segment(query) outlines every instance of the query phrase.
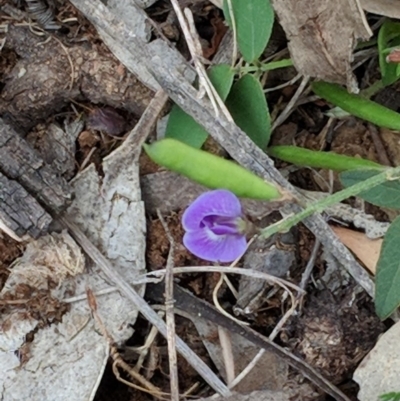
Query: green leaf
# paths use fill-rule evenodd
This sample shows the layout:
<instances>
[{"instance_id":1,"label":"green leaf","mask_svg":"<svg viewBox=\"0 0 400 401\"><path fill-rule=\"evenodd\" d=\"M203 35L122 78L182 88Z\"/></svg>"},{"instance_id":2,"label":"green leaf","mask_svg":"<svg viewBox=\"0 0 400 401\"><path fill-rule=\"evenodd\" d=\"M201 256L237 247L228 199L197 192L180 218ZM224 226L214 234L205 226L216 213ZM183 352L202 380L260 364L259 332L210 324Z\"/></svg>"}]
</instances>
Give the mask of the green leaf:
<instances>
[{"instance_id":1,"label":"green leaf","mask_svg":"<svg viewBox=\"0 0 400 401\"><path fill-rule=\"evenodd\" d=\"M358 95L348 93L348 91L339 85L322 82L314 82L312 85L314 92L319 96L355 116L370 122L378 126L400 131L400 114L381 105L372 101L366 99Z\"/></svg>"},{"instance_id":2,"label":"green leaf","mask_svg":"<svg viewBox=\"0 0 400 401\"><path fill-rule=\"evenodd\" d=\"M400 180L390 180L369 190L362 192L358 195L365 200L370 203L378 206L396 209L400 209ZM371 169L365 170L352 170L346 171L340 174L340 180L345 187L349 187L361 181L363 181L373 176L382 172L381 170Z\"/></svg>"},{"instance_id":3,"label":"green leaf","mask_svg":"<svg viewBox=\"0 0 400 401\"><path fill-rule=\"evenodd\" d=\"M379 397L381 401L400 401L400 392L390 392L392 393L388 393L380 395Z\"/></svg>"},{"instance_id":4,"label":"green leaf","mask_svg":"<svg viewBox=\"0 0 400 401\"><path fill-rule=\"evenodd\" d=\"M237 35L237 40L239 49L245 61L249 63L253 62L260 57L266 47L271 35L274 19L274 13L270 0L231 0ZM230 16L227 0L224 0L223 8L225 19L232 30L232 22Z\"/></svg>"},{"instance_id":5,"label":"green leaf","mask_svg":"<svg viewBox=\"0 0 400 401\"><path fill-rule=\"evenodd\" d=\"M196 148L201 148L208 136L208 132L189 115L176 105L174 105L171 111L168 121L165 136L171 138L178 140ZM228 95L232 85L234 76L234 70L228 65L222 64L213 67L207 72L211 81L222 100L225 100Z\"/></svg>"},{"instance_id":6,"label":"green leaf","mask_svg":"<svg viewBox=\"0 0 400 401\"><path fill-rule=\"evenodd\" d=\"M235 122L261 149L265 149L270 139L271 127L270 117L266 100L262 87L259 81L251 75L245 75L234 84L230 93L227 99L226 104Z\"/></svg>"},{"instance_id":7,"label":"green leaf","mask_svg":"<svg viewBox=\"0 0 400 401\"><path fill-rule=\"evenodd\" d=\"M332 152L328 152L316 151L294 146L274 146L267 149L269 155L294 164L300 166L306 166L316 168L323 168L338 171L342 171L366 168L383 168L383 166L369 160L337 154Z\"/></svg>"},{"instance_id":8,"label":"green leaf","mask_svg":"<svg viewBox=\"0 0 400 401\"><path fill-rule=\"evenodd\" d=\"M386 49L390 47L396 46L400 44L400 23L398 23L387 20L382 26L379 31L378 38L378 45L379 61L383 84L386 86L391 84L395 82L399 77L398 63L388 63L386 60L387 55Z\"/></svg>"},{"instance_id":9,"label":"green leaf","mask_svg":"<svg viewBox=\"0 0 400 401\"><path fill-rule=\"evenodd\" d=\"M385 236L382 246L380 255L377 266L375 300L375 308L379 317L383 320L390 316L399 305L400 303L400 240L400 215L393 222L390 226Z\"/></svg>"}]
</instances>

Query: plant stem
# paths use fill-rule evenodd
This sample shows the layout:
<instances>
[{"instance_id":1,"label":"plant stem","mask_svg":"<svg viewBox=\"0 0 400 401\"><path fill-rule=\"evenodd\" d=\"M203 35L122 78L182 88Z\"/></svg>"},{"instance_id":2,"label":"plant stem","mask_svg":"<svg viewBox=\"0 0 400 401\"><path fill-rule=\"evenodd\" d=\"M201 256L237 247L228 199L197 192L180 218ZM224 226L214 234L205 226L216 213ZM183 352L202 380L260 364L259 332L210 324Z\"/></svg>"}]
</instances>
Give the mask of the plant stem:
<instances>
[{"instance_id":1,"label":"plant stem","mask_svg":"<svg viewBox=\"0 0 400 401\"><path fill-rule=\"evenodd\" d=\"M288 216L280 221L261 230L260 237L265 239L278 232L286 231L306 218L315 213L323 212L328 207L334 204L339 203L347 198L357 195L362 192L366 191L389 180L396 180L400 178L400 166L395 168L387 169L380 173L368 179L358 183L350 187L336 193L324 199L311 204L305 207L302 211L297 214Z\"/></svg>"},{"instance_id":2,"label":"plant stem","mask_svg":"<svg viewBox=\"0 0 400 401\"><path fill-rule=\"evenodd\" d=\"M274 61L267 63L260 63L260 65L255 66L241 67L240 70L241 73L249 73L259 71L264 72L280 68L283 68L293 66L293 63L291 59L281 59L283 60Z\"/></svg>"}]
</instances>

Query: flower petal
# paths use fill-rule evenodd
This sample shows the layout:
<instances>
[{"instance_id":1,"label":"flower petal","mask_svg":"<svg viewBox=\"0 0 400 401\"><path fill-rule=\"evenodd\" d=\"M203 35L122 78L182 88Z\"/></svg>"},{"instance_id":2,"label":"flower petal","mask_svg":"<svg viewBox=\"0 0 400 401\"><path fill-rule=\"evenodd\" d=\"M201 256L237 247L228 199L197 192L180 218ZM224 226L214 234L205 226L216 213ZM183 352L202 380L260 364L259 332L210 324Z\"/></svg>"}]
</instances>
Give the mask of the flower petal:
<instances>
[{"instance_id":1,"label":"flower petal","mask_svg":"<svg viewBox=\"0 0 400 401\"><path fill-rule=\"evenodd\" d=\"M185 231L198 230L201 222L205 216L212 215L216 215L230 217L240 217L242 214L242 208L239 199L234 194L227 190L221 189L206 192L201 195L187 208L182 217L182 224Z\"/></svg>"},{"instance_id":2,"label":"flower petal","mask_svg":"<svg viewBox=\"0 0 400 401\"><path fill-rule=\"evenodd\" d=\"M206 228L202 230L190 231L185 234L183 238L183 243L188 250L196 256L207 261L218 262L231 262L244 254L247 246L245 236L241 235L226 235L220 236L216 235Z\"/></svg>"}]
</instances>

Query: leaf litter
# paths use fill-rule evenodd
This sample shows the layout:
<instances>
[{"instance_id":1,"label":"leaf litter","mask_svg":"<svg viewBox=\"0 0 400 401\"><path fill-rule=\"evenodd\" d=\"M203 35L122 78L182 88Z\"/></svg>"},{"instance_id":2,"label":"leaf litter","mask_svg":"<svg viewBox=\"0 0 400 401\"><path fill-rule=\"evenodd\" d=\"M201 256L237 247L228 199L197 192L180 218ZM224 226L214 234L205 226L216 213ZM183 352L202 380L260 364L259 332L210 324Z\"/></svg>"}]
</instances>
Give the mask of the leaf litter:
<instances>
[{"instance_id":1,"label":"leaf litter","mask_svg":"<svg viewBox=\"0 0 400 401\"><path fill-rule=\"evenodd\" d=\"M76 199L69 211L70 218L80 226L90 239L111 261L128 282L134 282L138 275L145 271L144 248L145 234L145 210L152 216L153 224L148 225L150 231L148 238L156 238L164 237L164 249L158 250L165 255L160 259L155 248L148 256L148 265L161 267L164 262L168 244L161 229L154 230L154 217L157 208L161 208L164 214L179 212L169 220L174 226L179 224L179 216L184 208L204 189L168 172L157 172L150 176L140 177L144 194L140 195L138 158L137 149L123 150L123 145L114 155L104 159L104 153L96 166L92 165L74 178L72 182L75 188ZM12 338L19 340L9 349L20 350L18 357L11 353L6 354L11 367L20 363L30 364L38 375L38 383L47 381L45 376L40 376L40 361L55 353L59 360L66 365L64 375L68 368L77 369L78 365L74 358L78 355L82 356L82 363L86 373L76 387L76 391L85 390L85 396L93 397L108 356L108 344L94 329L89 309L85 300L78 300L84 293L85 288L88 284L93 290L112 291L106 295L101 295L98 300L100 311L106 326L117 343L124 343L131 335L137 312L114 290L96 267L87 262L90 272L80 273L77 279L72 279L73 271L56 274L38 267L37 272L42 272L44 277L43 282L29 280L29 267L25 272L26 277L21 282L29 287L16 287L12 274L17 274L16 264L11 267L11 274L4 289L21 289L20 298L32 295L30 286L34 285L38 295L33 296L32 303L38 301L38 306L28 310L44 320L32 320L27 316L19 322L21 331ZM293 318L279 340L304 355L312 364L316 361L323 370L329 362L341 359L339 349L343 344L341 339L344 332L350 339L362 331L367 339L362 345L371 344L382 329L368 314L369 302L365 299L358 302L364 303L353 310L345 309L349 316L362 316L370 318L364 328L360 327L352 335L345 331L348 323L343 325L342 319L333 314L324 320L324 315L330 315L323 307L310 308L306 303L304 317ZM122 87L120 82L107 85L108 80L101 79L107 76L103 71L98 75L94 74L92 82L83 80L84 96L94 103L100 103L126 110L139 116L146 104L146 97L139 107L126 106L128 102L122 92L114 96L107 91L101 92L101 88ZM325 49L321 54L329 61L330 57L339 63L323 71L325 77L327 72L331 75L333 67L334 81L345 82L354 89L354 81L350 69L349 50L354 42L354 37L366 35L360 13L351 14L357 19L357 30L347 37L346 51L337 56L335 52L327 54ZM16 104L10 106L10 110L28 132L33 122L51 117L57 111L66 109L68 100L55 91L51 97L39 99L37 111L26 106L22 107L25 111L20 116L15 112ZM253 326L265 332L275 325L280 315L281 306L285 304L285 298L279 292L268 301L269 313L260 309L253 317ZM179 279L200 296L210 296L217 278L197 274L188 279L183 276ZM312 242L303 232L300 237L301 251L297 269L288 273L292 280L296 280L307 258ZM299 112L295 113L292 120L299 127L303 126L314 132L318 132L318 126L312 126L311 109L300 107ZM245 203L244 210L257 222L279 206L260 207L258 203L250 204ZM362 213L358 224L349 216L347 221L353 222L355 227L370 227L370 231L384 231L386 227L380 227L381 223ZM358 292L350 290L336 293L340 302L334 306L339 309L345 305L352 305ZM253 395L236 397L250 400L254 395L260 399L286 399L287 394L276 394L266 391ZM122 76L129 83L133 76L126 77L124 71L114 59L106 63L110 71L122 72ZM176 260L177 265L201 264L201 262L187 255ZM152 88L159 87L150 75L136 71L137 75ZM70 237L64 233L56 235L66 236L64 246L55 240L55 253L74 243ZM65 343L79 344L78 348L68 351L63 348L54 346L61 337ZM310 355L307 341L321 344L322 351L317 355ZM226 305L233 305L231 295L225 286L220 296ZM355 356L353 352L360 344L354 345L354 350L347 350L347 357L358 361L366 353L365 349ZM313 179L309 179L305 174L297 174L312 190L318 189ZM335 382L339 378L348 378L348 372L353 369L346 367L331 379ZM93 63L85 68L89 75L104 62L96 60L95 56ZM297 61L298 65L302 65L295 52L305 48L299 45L295 46L291 43L292 55ZM10 87L18 75L8 75L12 79L7 83L6 96L13 97ZM321 71L314 71L306 65L302 67L308 75L320 77ZM324 260L320 258L316 263L317 275L324 270ZM115 50L115 40L108 38L104 32L102 35L106 43ZM218 341L213 341L214 347L210 353L213 357L221 349ZM88 148L104 146L104 142L88 141ZM27 379L33 373L25 371L14 383ZM79 68L79 49L70 53ZM66 285L67 291L58 298L52 294ZM159 338L154 348L155 352L162 352L162 342ZM345 141L360 146L355 137L351 137ZM181 233L177 228L175 242L179 245ZM224 371L223 362L213 362L218 365L222 376ZM66 144L72 155L75 151L72 147L73 140ZM318 291L310 290L312 295L318 304ZM304 342L294 344L292 339L304 337ZM70 159L68 169L64 172L69 175L73 170ZM121 50L113 52L120 58L125 56ZM32 78L28 75L24 88L29 88L29 83ZM40 66L44 61L39 57L33 59ZM100 89L101 95L89 91L93 88ZM170 52L171 58L177 60L177 52ZM26 68L26 64L17 64L17 70ZM149 41L148 31L143 34L143 40ZM61 132L54 129L52 136L56 138ZM78 68L78 77L72 77L76 84L80 81ZM328 366L327 375L336 373ZM310 55L307 59L314 63L316 58ZM256 371L255 378L257 382L262 381ZM96 38L96 34L89 31L89 37ZM168 391L167 383L162 384L163 389ZM80 261L71 265L82 267ZM327 341L331 343L331 347L324 348ZM348 278L336 282L348 283ZM79 261L81 256L77 250L76 256ZM38 70L34 68L32 72L34 77ZM46 137L45 142L52 143L50 138ZM233 343L240 348L238 339ZM50 283L46 283L47 277L51 277ZM28 335L29 341L25 341L24 335ZM330 333L339 334L330 338ZM143 19L139 18L139 25L143 23ZM32 278L39 280L40 274ZM28 249L23 258L30 254ZM205 344L210 338L203 338ZM28 399L34 399L31 392ZM69 391L68 397L75 396ZM376 330L371 330L375 322ZM72 264L63 261L62 265ZM317 331L322 328L323 335ZM351 210L345 207L347 214ZM294 334L296 330L303 334ZM77 399L81 399L82 395L77 395ZM160 380L156 373L155 380ZM328 321L329 330L325 328ZM95 396L100 400L101 394ZM88 362L93 367L88 368ZM255 388L250 386L249 391ZM143 199L146 206L144 210ZM22 315L14 313L17 317Z\"/></svg>"}]
</instances>

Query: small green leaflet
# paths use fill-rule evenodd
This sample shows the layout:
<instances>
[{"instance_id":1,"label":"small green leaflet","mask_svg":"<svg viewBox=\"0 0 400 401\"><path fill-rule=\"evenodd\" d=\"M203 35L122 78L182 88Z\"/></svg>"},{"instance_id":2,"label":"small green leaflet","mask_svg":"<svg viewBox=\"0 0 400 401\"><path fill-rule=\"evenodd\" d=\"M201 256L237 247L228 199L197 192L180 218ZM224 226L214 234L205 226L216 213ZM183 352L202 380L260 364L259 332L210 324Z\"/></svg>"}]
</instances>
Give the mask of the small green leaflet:
<instances>
[{"instance_id":1,"label":"small green leaflet","mask_svg":"<svg viewBox=\"0 0 400 401\"><path fill-rule=\"evenodd\" d=\"M226 102L227 107L231 114L235 122L261 149L265 150L270 138L271 130L271 122L265 95L259 81L251 75L245 75L234 84Z\"/></svg>"},{"instance_id":2,"label":"small green leaflet","mask_svg":"<svg viewBox=\"0 0 400 401\"><path fill-rule=\"evenodd\" d=\"M381 401L400 401L400 392L390 392L392 393L388 393L380 395L379 397Z\"/></svg>"},{"instance_id":3,"label":"small green leaflet","mask_svg":"<svg viewBox=\"0 0 400 401\"><path fill-rule=\"evenodd\" d=\"M388 54L387 48L400 45L400 23L398 23L387 20L382 26L379 31L378 38L378 43L379 63L382 77L382 81L385 86L389 85L395 82L399 77L399 64L395 63L389 63L385 60Z\"/></svg>"},{"instance_id":4,"label":"small green leaflet","mask_svg":"<svg viewBox=\"0 0 400 401\"><path fill-rule=\"evenodd\" d=\"M274 12L270 0L231 0L237 35L237 40L239 49L245 61L249 63L253 62L259 58L266 47L270 38L274 21ZM224 0L223 7L225 19L232 30L232 22L230 16L228 4L227 0Z\"/></svg>"},{"instance_id":5,"label":"small green leaflet","mask_svg":"<svg viewBox=\"0 0 400 401\"><path fill-rule=\"evenodd\" d=\"M400 225L400 215L393 222L390 226L384 238L380 255L377 266L375 297L375 308L379 317L383 320L390 316L400 304Z\"/></svg>"},{"instance_id":6,"label":"small green leaflet","mask_svg":"<svg viewBox=\"0 0 400 401\"><path fill-rule=\"evenodd\" d=\"M165 137L175 139L196 148L201 148L208 136L208 132L189 115L176 105L174 105L172 109L168 120ZM232 85L234 76L234 70L228 65L222 64L213 67L207 72L211 81L222 100L225 100L228 95Z\"/></svg>"},{"instance_id":7,"label":"small green leaflet","mask_svg":"<svg viewBox=\"0 0 400 401\"><path fill-rule=\"evenodd\" d=\"M360 193L358 196L370 203L378 206L396 209L400 209L400 180L390 180L369 190ZM358 170L352 170L346 171L340 174L340 181L345 187L349 187L357 183L365 180L373 176L382 172L382 170L372 169L360 169Z\"/></svg>"}]
</instances>

